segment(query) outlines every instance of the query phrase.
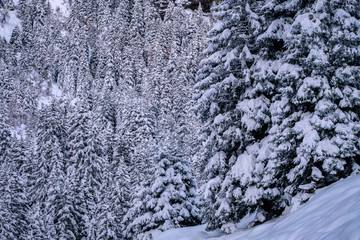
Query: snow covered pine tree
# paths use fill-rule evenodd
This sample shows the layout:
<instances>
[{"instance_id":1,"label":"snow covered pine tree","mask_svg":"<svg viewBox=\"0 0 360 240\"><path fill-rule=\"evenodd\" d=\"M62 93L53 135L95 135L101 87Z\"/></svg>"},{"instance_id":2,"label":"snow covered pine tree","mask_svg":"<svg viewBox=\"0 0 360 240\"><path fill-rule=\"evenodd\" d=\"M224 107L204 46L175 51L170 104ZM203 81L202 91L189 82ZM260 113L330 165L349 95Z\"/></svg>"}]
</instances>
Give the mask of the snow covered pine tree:
<instances>
[{"instance_id":1,"label":"snow covered pine tree","mask_svg":"<svg viewBox=\"0 0 360 240\"><path fill-rule=\"evenodd\" d=\"M200 136L203 146L199 165L204 171L202 191L207 205L204 218L209 222L208 228L216 228L224 224L238 221L249 212L257 211L257 221L261 222L278 216L290 205L295 207L306 200L315 190L359 170L359 144L357 140L359 136L358 87L360 64L359 59L359 1L342 1L320 0L314 1L292 0L273 0L264 4L259 1L248 1L243 4L228 0L213 9L218 22L210 32L211 42L208 48L209 57L203 60L196 87L200 93L195 96L197 103L195 109L204 125ZM247 20L245 25L242 17L245 11Z\"/></svg>"},{"instance_id":2,"label":"snow covered pine tree","mask_svg":"<svg viewBox=\"0 0 360 240\"><path fill-rule=\"evenodd\" d=\"M171 228L195 225L199 222L199 210L196 203L196 184L191 172L190 165L183 154L180 144L173 139L164 141L165 146L160 145L158 153L153 156L154 168L150 170L154 174L144 182L140 191L135 197L132 206L123 220L128 224L125 230L127 239L149 240L152 239L152 231L160 230L163 231Z\"/></svg>"},{"instance_id":3,"label":"snow covered pine tree","mask_svg":"<svg viewBox=\"0 0 360 240\"><path fill-rule=\"evenodd\" d=\"M242 155L246 148L264 138L270 119L268 111L270 101L268 97L273 88L272 84L262 76L251 76L252 72L249 68L259 68L264 62L255 62L256 56L250 52L257 53L256 37L260 32L262 19L253 11L258 10L258 1L225 1L213 9L213 14L218 20L210 32L210 44L206 52L209 56L202 61L202 67L197 76L198 83L194 87L200 92L194 96L197 102L194 108L203 125L199 135L199 140L204 145L201 150L200 157L197 161L198 171L202 173L201 180L202 185L201 189L205 202L205 218L208 223L208 229L215 229L228 222L239 220L247 210L241 202L243 198L242 191L254 183L255 179L250 179L253 165L251 156ZM240 169L232 175L233 168Z\"/></svg>"}]
</instances>

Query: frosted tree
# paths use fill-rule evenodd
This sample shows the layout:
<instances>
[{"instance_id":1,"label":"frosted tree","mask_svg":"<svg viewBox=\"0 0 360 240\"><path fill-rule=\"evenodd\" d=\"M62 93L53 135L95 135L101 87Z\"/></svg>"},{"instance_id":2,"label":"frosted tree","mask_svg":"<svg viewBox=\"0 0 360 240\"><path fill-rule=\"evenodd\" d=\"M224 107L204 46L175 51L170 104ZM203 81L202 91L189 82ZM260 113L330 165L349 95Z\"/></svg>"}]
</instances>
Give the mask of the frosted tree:
<instances>
[{"instance_id":1,"label":"frosted tree","mask_svg":"<svg viewBox=\"0 0 360 240\"><path fill-rule=\"evenodd\" d=\"M6 175L8 180L7 187L7 208L10 213L8 221L12 235L12 236L8 238L15 238L24 239L28 236L29 226L29 218L28 214L29 210L29 201L27 193L27 183L28 177L25 171L26 164L29 164L29 153L24 141L13 138L11 146L11 158L7 165L7 172L3 174L4 178Z\"/></svg>"},{"instance_id":2,"label":"frosted tree","mask_svg":"<svg viewBox=\"0 0 360 240\"><path fill-rule=\"evenodd\" d=\"M160 146L159 152L153 156L154 165L152 176L144 182L140 191L135 197L132 205L125 217L124 221L127 225L125 232L127 238L144 239L151 239L151 231L156 230L164 231L170 228L195 225L199 222L199 211L196 204L196 184L191 172L190 165L183 154L181 147L176 140L167 140L166 146Z\"/></svg>"},{"instance_id":3,"label":"frosted tree","mask_svg":"<svg viewBox=\"0 0 360 240\"><path fill-rule=\"evenodd\" d=\"M355 47L357 39L351 32L357 31L358 17L354 10L356 2L317 1L313 2L301 1L270 1L259 10L259 5L249 1L249 4L244 4L234 13L235 7L228 9L230 2L225 2L215 9L220 17L229 16L231 20L236 19L239 25L226 33L227 18L219 22L209 34L220 31L219 37L213 37L209 47L211 56L203 61L196 86L200 91L197 102L196 109L205 126L201 131L200 139L203 143L203 151L200 155L200 170L206 174L203 190L205 200L213 204L206 207L205 215L210 223L209 227L218 227L224 223L239 220L249 212L256 211L259 222L279 216L289 204L294 206L307 200L314 190L347 176L358 169L358 145L355 140L358 135L357 99L356 95L357 63L353 60L358 58L358 52ZM340 37L343 32L349 33L347 41ZM249 16L245 23L243 19L244 10Z\"/></svg>"},{"instance_id":4,"label":"frosted tree","mask_svg":"<svg viewBox=\"0 0 360 240\"><path fill-rule=\"evenodd\" d=\"M127 39L128 45L124 48L123 63L124 75L124 79L130 89L136 93L141 94L142 90L142 86L144 75L145 62L144 59L144 39L145 35L144 14L143 4L144 0L136 0L132 9L132 13L130 25L130 31Z\"/></svg>"},{"instance_id":5,"label":"frosted tree","mask_svg":"<svg viewBox=\"0 0 360 240\"><path fill-rule=\"evenodd\" d=\"M354 34L359 27L359 16L354 10L359 3L355 1L317 1L310 3L303 1L301 7L286 27L284 35L285 47L281 65L275 77L278 82L276 101L272 107L274 125L270 131L275 146L266 166L263 181L265 189L276 187L277 191L273 191L266 197L273 203L265 209L269 216L277 215L285 207L289 197L297 196L293 200L292 205L306 201L311 193L316 189L329 184L351 174L358 166L359 145L355 140L359 134L357 128L359 121L357 110L357 97L354 93L358 91L357 80L359 63L353 61L359 57L359 52L355 47L358 41ZM283 5L283 11L294 11L290 5ZM284 16L281 21L288 21Z\"/></svg>"},{"instance_id":6,"label":"frosted tree","mask_svg":"<svg viewBox=\"0 0 360 240\"><path fill-rule=\"evenodd\" d=\"M92 107L91 100L87 99L81 99L77 101L80 106L72 110L69 122L69 155L70 161L68 169L68 174L71 179L71 188L75 195L74 198L75 210L80 213L78 221L79 229L79 236L85 237L89 239L96 239L97 235L96 218L96 214L100 199L102 185L103 183L103 174L104 160L102 150L102 145L100 141L98 129L96 124L90 111Z\"/></svg>"},{"instance_id":7,"label":"frosted tree","mask_svg":"<svg viewBox=\"0 0 360 240\"><path fill-rule=\"evenodd\" d=\"M66 201L66 187L65 183L66 179L65 156L65 130L60 117L61 110L56 106L56 102L52 104L41 111L40 119L40 123L38 127L36 147L36 161L34 161L33 172L30 179L32 183L31 191L32 211L34 217L32 229L36 229L31 237L38 238L42 238L60 236L64 238L69 237L73 239L75 234L72 219L68 219L66 224L65 216L62 216L64 208L71 208Z\"/></svg>"},{"instance_id":8,"label":"frosted tree","mask_svg":"<svg viewBox=\"0 0 360 240\"><path fill-rule=\"evenodd\" d=\"M111 162L106 162L105 167L104 181L106 181L106 185L102 189L98 209L96 214L97 220L97 237L107 239L123 239L124 235L122 231L123 227L122 220L128 208L130 199L130 187L129 168L125 162L121 150L121 145L115 148L113 159Z\"/></svg>"},{"instance_id":9,"label":"frosted tree","mask_svg":"<svg viewBox=\"0 0 360 240\"><path fill-rule=\"evenodd\" d=\"M67 138L65 125L66 121L61 118L65 118L65 111L60 107L56 108L57 120L53 123L57 128L59 136L59 142L53 142L55 149L59 148L61 151L56 160L52 162L52 167L48 176L47 196L45 202L45 220L48 224L47 231L50 238L63 239L76 239L79 231L77 221L78 216L74 207L74 194L71 188L71 180L67 174L67 169L69 164L67 152Z\"/></svg>"},{"instance_id":10,"label":"frosted tree","mask_svg":"<svg viewBox=\"0 0 360 240\"><path fill-rule=\"evenodd\" d=\"M148 166L147 160L148 162L151 147L154 143L154 137L156 133L155 122L152 111L149 108L149 103L143 100L133 100L126 102L128 103L127 108L123 110L119 120L119 133L122 135L121 140L127 146L128 152L128 157L131 164L130 169L132 186L138 188L145 177L146 179L145 171Z\"/></svg>"},{"instance_id":11,"label":"frosted tree","mask_svg":"<svg viewBox=\"0 0 360 240\"><path fill-rule=\"evenodd\" d=\"M8 239L24 239L26 236L28 228L27 213L28 210L27 205L27 199L24 191L25 188L21 173L20 168L25 160L21 155L20 149L18 147L17 140L11 137L10 126L3 121L6 119L3 115L0 121L0 162L1 182L1 186L0 190L1 194L0 199L0 233L3 238Z\"/></svg>"},{"instance_id":12,"label":"frosted tree","mask_svg":"<svg viewBox=\"0 0 360 240\"><path fill-rule=\"evenodd\" d=\"M203 144L196 161L197 169L201 173L202 193L206 203L205 216L208 222L208 229L216 228L228 222L239 220L243 213L247 211L240 202L243 197L241 192L254 182L239 182L239 179L232 179L231 172L238 167L236 162L242 162L241 156L251 145L264 137L270 120L269 113L269 107L270 101L268 97L273 87L266 77L260 78L256 76L251 77L251 68L256 66L255 55L259 50L256 44L256 38L261 32L261 18L253 11L257 6L255 2L247 1L242 2L232 1L226 1L214 8L213 15L218 19L210 33L210 44L206 51L207 56L201 63L201 67L197 77L198 82L195 86L198 92L195 96L196 101L194 109L203 125L199 134L199 141Z\"/></svg>"},{"instance_id":13,"label":"frosted tree","mask_svg":"<svg viewBox=\"0 0 360 240\"><path fill-rule=\"evenodd\" d=\"M121 228L122 230L121 221L128 207L130 179L129 178L129 166L125 162L124 152L120 143L120 137L117 137L117 112L114 105L108 95L104 95L100 103L98 108L95 112L96 114L97 124L100 130L99 136L102 142L103 170L103 183L100 192L95 214L96 222L96 237L103 239L121 239L122 237Z\"/></svg>"}]
</instances>

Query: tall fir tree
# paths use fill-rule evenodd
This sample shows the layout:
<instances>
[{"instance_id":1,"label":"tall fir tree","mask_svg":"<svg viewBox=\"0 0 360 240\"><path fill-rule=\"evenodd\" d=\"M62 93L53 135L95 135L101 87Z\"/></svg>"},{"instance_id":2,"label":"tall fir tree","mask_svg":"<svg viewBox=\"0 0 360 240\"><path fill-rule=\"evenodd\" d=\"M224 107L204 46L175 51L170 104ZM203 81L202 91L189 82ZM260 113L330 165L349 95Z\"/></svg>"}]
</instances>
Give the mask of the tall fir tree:
<instances>
[{"instance_id":1,"label":"tall fir tree","mask_svg":"<svg viewBox=\"0 0 360 240\"><path fill-rule=\"evenodd\" d=\"M33 182L31 189L32 212L34 216L31 228L33 228L32 237L35 239L49 238L68 239L75 239L76 232L75 218L67 210L73 208L69 202L68 189L66 174L66 134L61 117L65 116L60 114L62 113L54 101L50 106L48 106L41 110L40 117L41 125L38 126L37 138L36 159L30 181Z\"/></svg>"},{"instance_id":2,"label":"tall fir tree","mask_svg":"<svg viewBox=\"0 0 360 240\"><path fill-rule=\"evenodd\" d=\"M18 147L17 140L11 137L10 126L4 121L7 117L2 116L0 123L0 130L1 134L0 143L0 166L1 178L0 215L0 233L3 239L25 239L27 234L28 227L27 210L27 199L24 191L25 189L23 184L21 172L22 161L27 161L21 155L20 149Z\"/></svg>"},{"instance_id":3,"label":"tall fir tree","mask_svg":"<svg viewBox=\"0 0 360 240\"><path fill-rule=\"evenodd\" d=\"M278 84L276 95L276 101L271 109L275 120L271 130L271 136L274 146L266 164L265 174L261 182L265 189L274 188L278 191L269 191L267 198L271 201L271 205L265 207L265 211L270 218L277 215L284 208L289 197L297 196L291 204L296 204L295 199L300 199L300 204L308 199L306 193L313 193L316 189L330 184L344 177L348 176L358 168L359 145L355 139L359 136L359 118L356 108L358 102L356 92L359 87L356 82L359 65L359 52L355 47L359 40L353 33L359 30L359 17L355 10L359 3L358 1L319 1L311 2L301 1L295 14L291 5L283 5L282 12L293 12L293 17L287 24L283 35L284 47L278 54L282 63L275 77ZM284 108L278 107L286 103ZM346 39L339 37L347 35ZM285 16L279 19L286 19Z\"/></svg>"},{"instance_id":4,"label":"tall fir tree","mask_svg":"<svg viewBox=\"0 0 360 240\"><path fill-rule=\"evenodd\" d=\"M268 115L269 100L267 95L271 90L273 86L263 79L250 78L250 68L254 65L254 57L249 49L253 47L252 52L258 51L254 42L261 31L261 19L253 10L256 2L248 1L241 2L237 1L225 1L213 9L213 15L218 19L210 33L210 44L206 51L207 56L201 63L201 67L197 77L198 82L195 86L198 92L195 96L196 102L194 109L203 125L199 134L199 141L202 146L198 155L196 166L201 174L200 178L203 196L206 203L205 218L208 223L208 229L216 228L228 222L235 221L241 217L244 210L239 202L242 197L240 190L248 187L249 183L232 182L229 173L239 159L248 146L262 139L266 134L266 130L270 119Z\"/></svg>"},{"instance_id":5,"label":"tall fir tree","mask_svg":"<svg viewBox=\"0 0 360 240\"><path fill-rule=\"evenodd\" d=\"M158 153L154 155L152 161L154 161L153 175L144 182L141 189L134 199L131 207L123 220L127 225L125 231L125 236L130 239L152 239L151 231L158 230L164 231L170 228L196 225L200 221L199 216L199 212L196 201L196 184L191 171L189 163L184 156L181 146L175 139L167 139L164 146L160 146Z\"/></svg>"},{"instance_id":6,"label":"tall fir tree","mask_svg":"<svg viewBox=\"0 0 360 240\"><path fill-rule=\"evenodd\" d=\"M92 100L88 99L78 99L77 106L71 113L69 124L69 151L70 165L68 169L68 174L72 181L71 188L74 195L74 208L78 215L77 221L79 230L78 237L83 237L89 239L97 239L97 225L96 220L101 194L101 190L104 184L103 177L103 172L104 162L102 145L99 136L99 130L91 110L93 109L93 105Z\"/></svg>"},{"instance_id":7,"label":"tall fir tree","mask_svg":"<svg viewBox=\"0 0 360 240\"><path fill-rule=\"evenodd\" d=\"M359 22L355 9L358 2L318 1L311 2L310 1L270 1L265 4L255 1L239 3L225 1L213 10L219 21L210 33L211 41L208 50L209 57L203 61L196 87L201 93L195 96L197 102L195 109L204 124L200 136L203 146L198 167L205 175L203 189L205 200L210 203L206 208L205 216L209 223L209 228L218 227L225 223L239 220L249 212L256 211L259 222L279 216L290 204L294 206L307 200L310 193L358 170L358 146L355 140L358 135L358 118L356 110L356 79L358 52L355 47L358 41L353 33L357 31ZM346 32L349 36L345 41L341 36Z\"/></svg>"}]
</instances>

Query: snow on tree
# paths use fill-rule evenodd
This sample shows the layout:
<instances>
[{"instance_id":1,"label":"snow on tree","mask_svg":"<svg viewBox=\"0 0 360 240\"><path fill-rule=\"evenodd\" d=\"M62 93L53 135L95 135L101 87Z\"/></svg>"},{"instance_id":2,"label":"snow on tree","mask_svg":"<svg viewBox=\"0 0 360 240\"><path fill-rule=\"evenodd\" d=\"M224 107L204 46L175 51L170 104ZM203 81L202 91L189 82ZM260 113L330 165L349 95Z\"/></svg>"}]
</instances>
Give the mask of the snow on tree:
<instances>
[{"instance_id":1,"label":"snow on tree","mask_svg":"<svg viewBox=\"0 0 360 240\"><path fill-rule=\"evenodd\" d=\"M121 144L120 145L121 138L117 136L117 113L109 95L105 95L95 112L97 121L96 122L100 130L100 135L102 146L102 154L104 161L102 166L103 170L103 182L95 215L97 224L97 238L104 239L121 239L122 237L121 228L122 230L121 221L126 212L130 199L129 186L130 188L129 167L125 162L125 156Z\"/></svg>"},{"instance_id":2,"label":"snow on tree","mask_svg":"<svg viewBox=\"0 0 360 240\"><path fill-rule=\"evenodd\" d=\"M209 57L203 61L196 86L200 94L196 95L197 102L195 108L204 125L200 136L203 146L198 165L204 174L202 191L206 202L210 203L205 210L205 216L209 222L209 228L218 227L225 223L239 220L249 212L257 212L257 221L262 222L280 215L285 208L299 199L303 202L317 189L349 175L358 168L358 138L357 87L356 83L358 68L357 34L359 21L355 10L356 2L317 1L313 2L295 1L270 1L259 5L251 1L236 5L230 1L225 1L213 10L219 20L210 33L211 41L208 50ZM347 35L347 39L340 37Z\"/></svg>"},{"instance_id":3,"label":"snow on tree","mask_svg":"<svg viewBox=\"0 0 360 240\"><path fill-rule=\"evenodd\" d=\"M104 183L104 159L102 151L102 145L99 136L98 127L95 122L91 113L92 106L92 102L91 98L77 100L79 106L71 111L69 123L68 139L69 151L69 161L68 174L71 180L71 184L70 188L74 194L74 208L76 212L80 213L77 222L79 230L78 237L85 237L89 239L97 239L97 228L96 215L99 205L101 194L101 190Z\"/></svg>"},{"instance_id":4,"label":"snow on tree","mask_svg":"<svg viewBox=\"0 0 360 240\"><path fill-rule=\"evenodd\" d=\"M133 188L138 188L146 176L146 169L149 165L148 161L151 153L150 149L155 143L154 137L155 133L155 126L153 112L149 108L149 104L147 101L140 99L135 99L133 100L128 100L127 105L119 117L119 132L121 136L121 141L124 142L128 151L128 155L130 163L130 177Z\"/></svg>"},{"instance_id":5,"label":"snow on tree","mask_svg":"<svg viewBox=\"0 0 360 240\"><path fill-rule=\"evenodd\" d=\"M17 140L11 137L10 126L5 122L6 118L1 115L0 126L0 161L1 183L0 194L1 192L0 201L0 233L3 238L8 239L16 239L14 238L24 239L27 233L28 227L27 211L28 211L26 195L24 191L24 181L22 181L21 167L26 159L20 151L20 145Z\"/></svg>"},{"instance_id":6,"label":"snow on tree","mask_svg":"<svg viewBox=\"0 0 360 240\"><path fill-rule=\"evenodd\" d=\"M61 117L65 116L59 114L63 113L54 101L51 105L41 110L40 115L41 124L38 127L36 147L36 161L33 162L33 172L30 177L30 181L32 182L31 191L32 211L34 215L31 228L34 229L32 237L35 239L60 237L60 239L75 239L75 232L76 226L73 226L75 220L68 217L66 211L70 208L68 200L66 184L66 156L65 129Z\"/></svg>"},{"instance_id":7,"label":"snow on tree","mask_svg":"<svg viewBox=\"0 0 360 240\"><path fill-rule=\"evenodd\" d=\"M154 167L151 171L153 174L143 183L142 187L133 200L132 205L125 217L124 221L127 225L125 231L127 238L134 239L151 239L151 231L155 230L159 230L163 231L175 227L190 226L199 223L198 209L196 203L196 184L191 171L189 162L183 154L181 146L175 139L165 139L162 146L160 145L158 153L153 156Z\"/></svg>"},{"instance_id":8,"label":"snow on tree","mask_svg":"<svg viewBox=\"0 0 360 240\"><path fill-rule=\"evenodd\" d=\"M257 72L254 68L264 63L254 61L256 57L251 51L255 53L259 51L256 45L256 38L261 31L261 19L252 9L257 7L256 3L231 1L226 1L214 8L213 14L218 20L209 34L210 38L210 44L206 51L207 56L201 63L201 68L197 76L198 83L194 86L198 92L195 96L196 102L194 108L203 125L199 135L199 141L202 145L197 161L198 172L201 172L202 193L205 201L205 217L208 223L208 229L216 228L227 222L239 220L242 214L247 211L241 204L242 195L241 191L254 183L254 180L239 183L239 179L233 177L231 173L237 166L247 148L267 135L266 130L270 121L269 113L270 95L274 86L264 77L256 76Z\"/></svg>"},{"instance_id":9,"label":"snow on tree","mask_svg":"<svg viewBox=\"0 0 360 240\"><path fill-rule=\"evenodd\" d=\"M28 235L29 227L29 219L28 215L29 209L29 200L27 192L27 182L28 176L25 170L26 166L29 164L30 156L24 141L23 140L19 140L13 137L11 149L11 159L8 163L8 170L7 174L9 175L8 189L10 194L8 201L8 208L11 213L11 219L9 219L9 225L12 226L12 238L26 239Z\"/></svg>"},{"instance_id":10,"label":"snow on tree","mask_svg":"<svg viewBox=\"0 0 360 240\"><path fill-rule=\"evenodd\" d=\"M353 10L357 5L356 1L316 1L312 3L303 2L301 6L291 19L284 16L276 20L287 22L283 33L284 49L278 52L281 61L275 77L278 82L276 96L276 101L271 107L275 122L270 131L274 147L268 159L262 184L267 189L275 187L278 191L270 191L267 197L273 205L265 207L269 217L277 216L285 206L289 196L306 193L312 193L315 189L322 187L349 175L353 172L358 164L359 146L356 140L359 135L359 119L357 111L357 95L358 87L356 83L360 63L355 61L359 55L357 44L358 40L355 36L359 28L359 16ZM292 5L285 5L283 11L287 12L293 11ZM306 196L303 201L307 200Z\"/></svg>"},{"instance_id":11,"label":"snow on tree","mask_svg":"<svg viewBox=\"0 0 360 240\"><path fill-rule=\"evenodd\" d=\"M135 0L133 6L131 20L129 28L130 28L130 33L127 37L128 44L124 47L123 63L123 67L125 71L124 79L129 88L139 95L142 91L141 85L143 82L145 65L144 56L144 39L145 35L144 12L144 7L143 2L147 0Z\"/></svg>"}]
</instances>

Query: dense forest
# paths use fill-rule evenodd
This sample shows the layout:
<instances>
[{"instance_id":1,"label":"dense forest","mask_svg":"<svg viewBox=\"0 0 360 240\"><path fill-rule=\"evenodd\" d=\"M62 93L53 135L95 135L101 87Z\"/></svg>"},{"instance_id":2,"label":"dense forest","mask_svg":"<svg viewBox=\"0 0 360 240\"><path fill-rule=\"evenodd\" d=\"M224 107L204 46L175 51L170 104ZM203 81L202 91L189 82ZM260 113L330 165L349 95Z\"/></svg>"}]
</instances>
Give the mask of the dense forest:
<instances>
[{"instance_id":1,"label":"dense forest","mask_svg":"<svg viewBox=\"0 0 360 240\"><path fill-rule=\"evenodd\" d=\"M227 232L235 231L235 224L250 212L257 216L250 227L285 214L308 200L316 190L360 171L360 10L360 0L226 0L220 1L168 0L0 0L0 239L152 239L153 232L205 223L208 230L217 229Z\"/></svg>"}]
</instances>

